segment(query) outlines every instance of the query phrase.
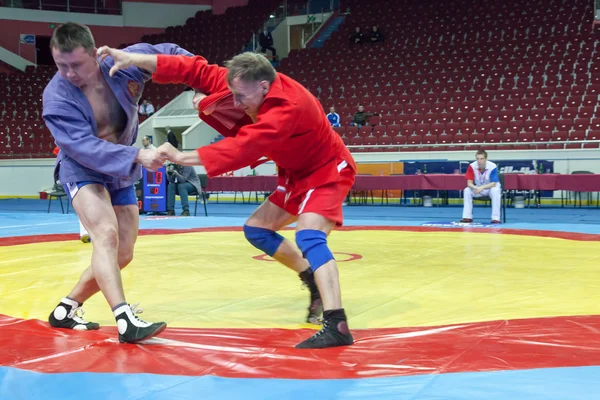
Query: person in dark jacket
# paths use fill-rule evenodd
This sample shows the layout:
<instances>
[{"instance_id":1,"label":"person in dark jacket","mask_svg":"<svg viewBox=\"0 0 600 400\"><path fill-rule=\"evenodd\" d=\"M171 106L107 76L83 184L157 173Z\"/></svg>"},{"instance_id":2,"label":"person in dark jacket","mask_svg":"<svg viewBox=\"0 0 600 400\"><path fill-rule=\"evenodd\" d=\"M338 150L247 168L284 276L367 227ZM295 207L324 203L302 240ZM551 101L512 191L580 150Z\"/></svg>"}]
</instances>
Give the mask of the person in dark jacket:
<instances>
[{"instance_id":1,"label":"person in dark jacket","mask_svg":"<svg viewBox=\"0 0 600 400\"><path fill-rule=\"evenodd\" d=\"M356 27L354 32L351 34L350 39L350 44L351 46L355 44L362 44L363 42L363 34L360 27Z\"/></svg>"},{"instance_id":2,"label":"person in dark jacket","mask_svg":"<svg viewBox=\"0 0 600 400\"><path fill-rule=\"evenodd\" d=\"M360 129L363 126L367 126L368 124L368 118L372 116L377 116L380 114L376 113L369 113L364 111L364 106L360 105L358 107L358 111L354 114L353 119L350 124L352 126L356 126Z\"/></svg>"},{"instance_id":3,"label":"person in dark jacket","mask_svg":"<svg viewBox=\"0 0 600 400\"><path fill-rule=\"evenodd\" d=\"M190 194L201 194L202 192L200 180L194 168L190 166L181 166L170 162L167 168L167 177L168 181L167 196L167 215L175 215L174 209L175 203L175 195L179 194L183 211L180 216L190 216L188 196Z\"/></svg>"},{"instance_id":4,"label":"person in dark jacket","mask_svg":"<svg viewBox=\"0 0 600 400\"><path fill-rule=\"evenodd\" d=\"M373 25L370 34L370 40L371 44L373 44L377 42L383 42L384 40L384 36L376 25Z\"/></svg>"},{"instance_id":5,"label":"person in dark jacket","mask_svg":"<svg viewBox=\"0 0 600 400\"><path fill-rule=\"evenodd\" d=\"M273 46L273 38L271 34L272 33L268 31L267 26L264 26L263 31L260 32L259 38L260 52L266 55L266 51L269 50L271 51L274 59L276 59L276 50Z\"/></svg>"},{"instance_id":6,"label":"person in dark jacket","mask_svg":"<svg viewBox=\"0 0 600 400\"><path fill-rule=\"evenodd\" d=\"M167 127L166 125L167 133L167 142L170 143L173 147L178 148L179 146L178 140L175 134L168 125Z\"/></svg>"}]
</instances>

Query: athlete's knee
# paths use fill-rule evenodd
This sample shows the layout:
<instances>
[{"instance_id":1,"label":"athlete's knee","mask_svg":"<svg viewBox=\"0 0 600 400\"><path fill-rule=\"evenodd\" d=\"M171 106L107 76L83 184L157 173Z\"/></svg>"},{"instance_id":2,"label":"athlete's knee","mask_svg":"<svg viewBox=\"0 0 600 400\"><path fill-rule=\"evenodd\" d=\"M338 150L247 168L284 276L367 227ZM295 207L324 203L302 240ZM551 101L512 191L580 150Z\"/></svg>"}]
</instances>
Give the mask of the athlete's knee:
<instances>
[{"instance_id":1,"label":"athlete's knee","mask_svg":"<svg viewBox=\"0 0 600 400\"><path fill-rule=\"evenodd\" d=\"M106 247L117 248L118 244L119 246L118 230L116 226L108 225L103 225L90 229L90 234L93 238L92 242L95 246L100 245Z\"/></svg>"},{"instance_id":2,"label":"athlete's knee","mask_svg":"<svg viewBox=\"0 0 600 400\"><path fill-rule=\"evenodd\" d=\"M126 249L119 249L118 260L119 268L122 269L129 265L133 259L134 255L134 251L133 248L129 247Z\"/></svg>"},{"instance_id":3,"label":"athlete's knee","mask_svg":"<svg viewBox=\"0 0 600 400\"><path fill-rule=\"evenodd\" d=\"M501 189L497 186L493 186L495 187L490 188L490 192L493 193L499 194L501 191Z\"/></svg>"},{"instance_id":4,"label":"athlete's knee","mask_svg":"<svg viewBox=\"0 0 600 400\"><path fill-rule=\"evenodd\" d=\"M315 271L321 266L334 259L333 255L327 245L327 237L326 233L318 230L307 229L305 230L296 231L296 243L304 256L307 260L312 270Z\"/></svg>"},{"instance_id":5,"label":"athlete's knee","mask_svg":"<svg viewBox=\"0 0 600 400\"><path fill-rule=\"evenodd\" d=\"M249 243L258 249L270 256L274 255L284 239L280 234L272 230L263 228L246 225L243 226L244 234Z\"/></svg>"},{"instance_id":6,"label":"athlete's knee","mask_svg":"<svg viewBox=\"0 0 600 400\"><path fill-rule=\"evenodd\" d=\"M133 255L134 245L122 241L119 245L119 252L118 256L119 268L122 269L129 265L129 264L133 259Z\"/></svg>"}]
</instances>

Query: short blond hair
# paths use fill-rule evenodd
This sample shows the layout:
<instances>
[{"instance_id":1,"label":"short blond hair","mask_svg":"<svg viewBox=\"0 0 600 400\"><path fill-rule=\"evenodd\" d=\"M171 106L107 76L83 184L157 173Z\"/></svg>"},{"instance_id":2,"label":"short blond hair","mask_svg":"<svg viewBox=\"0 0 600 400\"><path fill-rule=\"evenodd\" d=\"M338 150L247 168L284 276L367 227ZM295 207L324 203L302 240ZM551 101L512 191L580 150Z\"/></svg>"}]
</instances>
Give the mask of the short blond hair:
<instances>
[{"instance_id":1,"label":"short blond hair","mask_svg":"<svg viewBox=\"0 0 600 400\"><path fill-rule=\"evenodd\" d=\"M230 60L225 63L225 65L228 69L227 81L230 86L234 78L238 78L247 82L259 82L264 80L271 83L275 80L276 72L269 60L265 57L263 55L251 52L245 52L235 56Z\"/></svg>"}]
</instances>

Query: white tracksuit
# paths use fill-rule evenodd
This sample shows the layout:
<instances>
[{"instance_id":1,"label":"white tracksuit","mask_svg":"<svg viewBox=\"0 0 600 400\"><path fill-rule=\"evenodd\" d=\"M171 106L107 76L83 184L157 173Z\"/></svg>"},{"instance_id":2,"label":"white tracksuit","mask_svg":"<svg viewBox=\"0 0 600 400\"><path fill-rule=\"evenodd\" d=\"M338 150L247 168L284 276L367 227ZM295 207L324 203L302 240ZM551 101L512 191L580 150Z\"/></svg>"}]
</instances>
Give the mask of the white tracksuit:
<instances>
[{"instance_id":1,"label":"white tracksuit","mask_svg":"<svg viewBox=\"0 0 600 400\"><path fill-rule=\"evenodd\" d=\"M464 198L463 219L473 219L473 198L489 196L492 204L492 220L500 220L501 186L499 180L498 170L495 163L487 161L485 170L480 171L478 167L477 160L469 165L466 176L468 180L472 180L475 186L482 186L494 181L497 185L491 189L487 189L477 194L469 187L465 188L464 193Z\"/></svg>"}]
</instances>

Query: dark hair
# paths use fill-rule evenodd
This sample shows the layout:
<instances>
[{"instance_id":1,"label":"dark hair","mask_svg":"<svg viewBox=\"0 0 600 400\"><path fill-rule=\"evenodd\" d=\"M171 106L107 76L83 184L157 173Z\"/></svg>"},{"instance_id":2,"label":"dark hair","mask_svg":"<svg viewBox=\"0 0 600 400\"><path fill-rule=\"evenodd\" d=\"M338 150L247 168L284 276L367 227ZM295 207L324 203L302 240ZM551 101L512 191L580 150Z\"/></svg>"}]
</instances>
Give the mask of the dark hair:
<instances>
[{"instance_id":1,"label":"dark hair","mask_svg":"<svg viewBox=\"0 0 600 400\"><path fill-rule=\"evenodd\" d=\"M488 156L488 155L486 151L482 149L481 149L476 152L476 156L479 155L483 155L487 160Z\"/></svg>"},{"instance_id":2,"label":"dark hair","mask_svg":"<svg viewBox=\"0 0 600 400\"><path fill-rule=\"evenodd\" d=\"M235 56L224 64L228 69L227 81L230 85L234 79L238 77L243 81L248 82L259 82L264 80L272 84L276 77L276 72L274 68L267 58L260 54L249 52L245 52Z\"/></svg>"},{"instance_id":3,"label":"dark hair","mask_svg":"<svg viewBox=\"0 0 600 400\"><path fill-rule=\"evenodd\" d=\"M95 47L95 42L92 34L89 28L84 25L76 23L68 22L56 28L54 31L50 41L50 48L58 50L60 52L65 52L69 53L79 47L83 47L87 52L91 53Z\"/></svg>"}]
</instances>

